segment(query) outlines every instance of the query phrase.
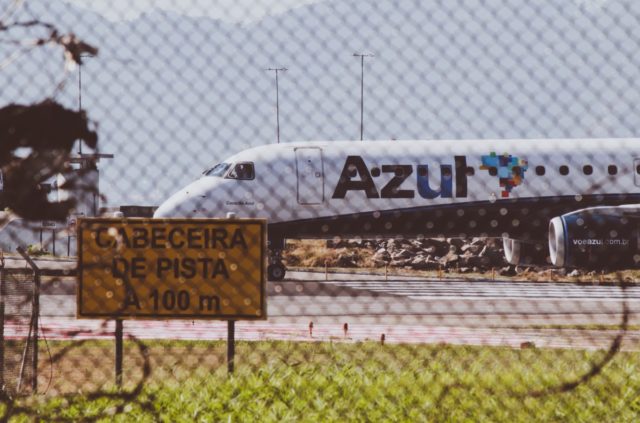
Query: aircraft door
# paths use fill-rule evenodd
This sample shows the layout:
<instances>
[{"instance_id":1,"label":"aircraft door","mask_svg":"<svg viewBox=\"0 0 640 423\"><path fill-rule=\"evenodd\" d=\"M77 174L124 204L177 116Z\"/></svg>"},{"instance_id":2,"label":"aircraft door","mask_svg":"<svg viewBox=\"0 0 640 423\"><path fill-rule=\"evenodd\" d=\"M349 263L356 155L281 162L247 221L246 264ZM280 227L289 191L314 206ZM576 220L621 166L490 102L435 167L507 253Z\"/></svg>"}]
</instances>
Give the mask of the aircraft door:
<instances>
[{"instance_id":1,"label":"aircraft door","mask_svg":"<svg viewBox=\"0 0 640 423\"><path fill-rule=\"evenodd\" d=\"M322 149L315 147L303 147L295 149L296 159L297 183L297 195L298 203L306 205L322 204L324 200L324 181L322 155Z\"/></svg>"},{"instance_id":2,"label":"aircraft door","mask_svg":"<svg viewBox=\"0 0 640 423\"><path fill-rule=\"evenodd\" d=\"M640 158L635 158L634 161L634 181L636 186L640 186Z\"/></svg>"}]
</instances>

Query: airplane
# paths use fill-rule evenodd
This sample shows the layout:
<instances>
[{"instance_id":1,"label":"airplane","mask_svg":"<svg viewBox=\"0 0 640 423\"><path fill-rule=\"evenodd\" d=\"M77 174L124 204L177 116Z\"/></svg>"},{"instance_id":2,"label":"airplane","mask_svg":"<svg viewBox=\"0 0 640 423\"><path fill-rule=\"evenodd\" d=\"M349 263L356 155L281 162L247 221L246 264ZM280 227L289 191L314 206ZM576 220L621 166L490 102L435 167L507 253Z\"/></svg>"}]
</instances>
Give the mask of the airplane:
<instances>
[{"instance_id":1,"label":"airplane","mask_svg":"<svg viewBox=\"0 0 640 423\"><path fill-rule=\"evenodd\" d=\"M180 190L160 205L154 218L189 217L225 217L229 212L240 218L266 218L268 222L268 280L282 280L286 272L281 255L287 238L312 239L404 237L414 238L479 236L502 238L506 260L513 265L526 263L551 264L562 267L609 268L636 267L640 261L640 151L640 139L516 139L369 141L314 141L265 145L241 151L205 171L201 177Z\"/></svg>"}]
</instances>

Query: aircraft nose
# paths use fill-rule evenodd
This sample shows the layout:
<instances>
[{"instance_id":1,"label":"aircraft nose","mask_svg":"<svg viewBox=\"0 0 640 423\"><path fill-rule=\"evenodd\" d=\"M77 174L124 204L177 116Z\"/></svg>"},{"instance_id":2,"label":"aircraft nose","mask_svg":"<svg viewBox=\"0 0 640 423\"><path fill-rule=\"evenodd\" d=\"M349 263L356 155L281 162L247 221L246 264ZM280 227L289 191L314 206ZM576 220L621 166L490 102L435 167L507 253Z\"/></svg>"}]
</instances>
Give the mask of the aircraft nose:
<instances>
[{"instance_id":1,"label":"aircraft nose","mask_svg":"<svg viewBox=\"0 0 640 423\"><path fill-rule=\"evenodd\" d=\"M190 196L185 192L179 192L162 203L154 213L154 218L170 218L187 217L191 211L191 204L192 202Z\"/></svg>"},{"instance_id":2,"label":"aircraft nose","mask_svg":"<svg viewBox=\"0 0 640 423\"><path fill-rule=\"evenodd\" d=\"M176 217L176 210L175 205L171 204L171 202L167 201L166 201L160 205L156 210L154 213L153 218L165 218Z\"/></svg>"},{"instance_id":3,"label":"aircraft nose","mask_svg":"<svg viewBox=\"0 0 640 423\"><path fill-rule=\"evenodd\" d=\"M181 218L204 217L210 217L210 212L217 209L218 204L214 192L215 186L208 180L199 179L190 184L173 195L162 203L158 208L154 214L154 218Z\"/></svg>"}]
</instances>

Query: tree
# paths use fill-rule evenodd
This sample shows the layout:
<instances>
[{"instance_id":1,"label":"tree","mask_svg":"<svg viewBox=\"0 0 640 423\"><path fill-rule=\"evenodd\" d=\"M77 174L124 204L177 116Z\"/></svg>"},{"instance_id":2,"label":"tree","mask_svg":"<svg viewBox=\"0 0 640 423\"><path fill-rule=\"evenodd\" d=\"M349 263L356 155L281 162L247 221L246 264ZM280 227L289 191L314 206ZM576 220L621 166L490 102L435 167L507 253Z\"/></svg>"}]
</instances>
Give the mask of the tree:
<instances>
[{"instance_id":1,"label":"tree","mask_svg":"<svg viewBox=\"0 0 640 423\"><path fill-rule=\"evenodd\" d=\"M90 128L90 123L84 111L65 108L53 98L47 98L40 102L32 104L9 104L0 108L0 167L4 181L3 188L3 201L5 206L24 218L36 220L64 220L76 203L73 199L62 202L50 202L47 197L47 192L42 187L42 183L52 176L70 170L70 152L76 140L83 140L90 148L96 148L98 140L97 133ZM61 34L54 25L37 20L25 21L0 22L0 33L10 36L5 42L13 45L17 48L38 48L45 45L55 45L63 51L65 65L64 76L58 88L64 84L70 69L81 64L83 55L94 55L98 52L96 48L78 39L73 33ZM31 40L19 39L11 39L12 32L18 29L45 32ZM8 60L4 61L0 70L11 63L16 55L10 54ZM15 154L19 151L28 151L28 155ZM21 2L15 1L14 8ZM61 188L74 188L69 185ZM10 17L11 13L4 15Z\"/></svg>"}]
</instances>

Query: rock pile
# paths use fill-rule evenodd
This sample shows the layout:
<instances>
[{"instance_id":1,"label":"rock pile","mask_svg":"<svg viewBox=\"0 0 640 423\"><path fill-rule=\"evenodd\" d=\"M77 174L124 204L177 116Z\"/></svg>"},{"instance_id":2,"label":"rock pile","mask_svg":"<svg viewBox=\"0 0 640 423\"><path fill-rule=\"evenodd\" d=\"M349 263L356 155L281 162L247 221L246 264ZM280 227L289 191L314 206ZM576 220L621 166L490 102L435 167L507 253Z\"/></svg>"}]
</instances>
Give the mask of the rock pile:
<instances>
[{"instance_id":1,"label":"rock pile","mask_svg":"<svg viewBox=\"0 0 640 423\"><path fill-rule=\"evenodd\" d=\"M408 239L392 239L379 241L363 240L342 240L338 242L328 241L327 248L362 248L372 250L373 254L371 258L376 266L405 267L418 270L454 269L462 273L469 272L485 271L494 268L503 268L509 265L505 262L501 239L473 238L467 239L455 238L414 240ZM353 260L345 256L342 260L345 265L355 264Z\"/></svg>"}]
</instances>

